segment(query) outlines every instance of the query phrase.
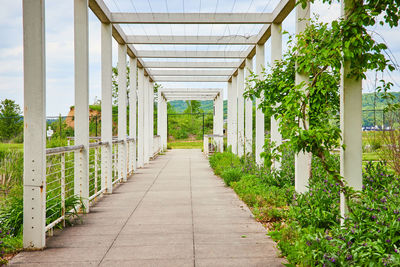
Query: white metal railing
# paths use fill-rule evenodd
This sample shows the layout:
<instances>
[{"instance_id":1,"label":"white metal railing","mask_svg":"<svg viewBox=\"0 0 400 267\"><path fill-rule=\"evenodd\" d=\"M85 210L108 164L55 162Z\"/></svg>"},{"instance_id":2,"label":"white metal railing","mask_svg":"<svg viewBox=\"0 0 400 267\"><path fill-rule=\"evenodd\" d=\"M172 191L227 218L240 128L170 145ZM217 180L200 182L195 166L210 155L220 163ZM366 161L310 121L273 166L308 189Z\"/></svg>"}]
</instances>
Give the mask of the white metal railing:
<instances>
[{"instance_id":1,"label":"white metal railing","mask_svg":"<svg viewBox=\"0 0 400 267\"><path fill-rule=\"evenodd\" d=\"M154 157L158 154L159 154L162 149L161 144L162 146L161 141L161 136L159 135L155 135L153 138L153 157Z\"/></svg>"},{"instance_id":2,"label":"white metal railing","mask_svg":"<svg viewBox=\"0 0 400 267\"><path fill-rule=\"evenodd\" d=\"M80 208L80 196L76 195L75 177L76 167L82 165L82 160L84 145L78 145L76 146L71 146L52 148L46 149L46 159L47 163L46 170L46 232L53 229L57 224L62 223L65 225L65 220L71 210ZM89 202L94 200L106 191L106 187L101 178L102 171L107 172L107 170L101 170L102 162L107 159L102 157L102 149L108 149L108 142L95 142L89 144L89 162L89 193L88 198ZM112 166L112 184L114 185L122 181L122 175L120 174L118 161L120 157L118 153L121 145L126 145L127 151L126 161L127 173L128 176L132 175L135 167L136 157L136 140L133 138L127 138L126 142L122 140L113 139L111 147L112 151L112 160L111 164L103 164L103 166ZM159 148L156 152L158 154Z\"/></svg>"},{"instance_id":3,"label":"white metal railing","mask_svg":"<svg viewBox=\"0 0 400 267\"><path fill-rule=\"evenodd\" d=\"M136 156L136 140L133 138L127 138L127 175L129 176L133 174L135 168Z\"/></svg>"},{"instance_id":4,"label":"white metal railing","mask_svg":"<svg viewBox=\"0 0 400 267\"><path fill-rule=\"evenodd\" d=\"M112 142L112 184L114 185L122 180L122 176L120 174L118 162L119 158L119 154L120 144L124 142L124 140L118 140L114 139Z\"/></svg>"},{"instance_id":5,"label":"white metal railing","mask_svg":"<svg viewBox=\"0 0 400 267\"><path fill-rule=\"evenodd\" d=\"M82 151L84 147L82 144L78 146L73 146L50 148L46 150L46 226L45 230L47 231L51 229L57 224L63 222L65 225L66 212L67 214L66 208L71 206L70 202L75 202L74 189L75 160L81 160ZM80 155L78 159L76 159L76 155Z\"/></svg>"},{"instance_id":6,"label":"white metal railing","mask_svg":"<svg viewBox=\"0 0 400 267\"><path fill-rule=\"evenodd\" d=\"M208 156L209 155L215 152L223 152L224 139L224 135L217 135L211 134L209 135L204 135L203 140L203 153Z\"/></svg>"},{"instance_id":7,"label":"white metal railing","mask_svg":"<svg viewBox=\"0 0 400 267\"><path fill-rule=\"evenodd\" d=\"M90 143L89 146L89 201L95 200L98 196L105 192L106 188L102 187L101 178L100 180L102 171L107 171L101 169L102 164L101 163L102 159L101 154L102 156L101 150L106 148L109 142L98 142L94 143Z\"/></svg>"}]
</instances>

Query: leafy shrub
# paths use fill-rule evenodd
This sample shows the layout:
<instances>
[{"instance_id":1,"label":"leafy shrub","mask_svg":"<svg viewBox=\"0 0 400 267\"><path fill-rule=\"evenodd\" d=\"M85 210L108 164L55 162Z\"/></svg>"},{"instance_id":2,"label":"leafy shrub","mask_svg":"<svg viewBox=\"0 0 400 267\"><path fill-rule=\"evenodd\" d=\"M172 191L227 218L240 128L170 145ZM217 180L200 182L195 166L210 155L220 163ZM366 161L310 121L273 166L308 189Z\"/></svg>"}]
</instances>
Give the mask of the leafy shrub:
<instances>
[{"instance_id":1,"label":"leafy shrub","mask_svg":"<svg viewBox=\"0 0 400 267\"><path fill-rule=\"evenodd\" d=\"M240 159L234 154L230 152L226 152L222 153L215 153L209 158L210 166L214 169L214 173L217 175L221 175L224 170L228 168L240 167L241 163L240 164Z\"/></svg>"},{"instance_id":2,"label":"leafy shrub","mask_svg":"<svg viewBox=\"0 0 400 267\"><path fill-rule=\"evenodd\" d=\"M242 170L238 168L228 168L222 172L221 176L227 186L231 186L232 183L240 180L242 175Z\"/></svg>"}]
</instances>

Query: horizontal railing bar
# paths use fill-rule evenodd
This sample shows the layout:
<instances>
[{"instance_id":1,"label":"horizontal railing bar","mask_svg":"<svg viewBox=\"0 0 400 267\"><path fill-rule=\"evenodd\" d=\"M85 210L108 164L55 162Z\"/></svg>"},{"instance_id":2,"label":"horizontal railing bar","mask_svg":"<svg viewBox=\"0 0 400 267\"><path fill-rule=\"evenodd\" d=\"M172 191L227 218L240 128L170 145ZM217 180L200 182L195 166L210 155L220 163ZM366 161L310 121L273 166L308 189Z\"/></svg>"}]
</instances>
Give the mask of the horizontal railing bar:
<instances>
[{"instance_id":1,"label":"horizontal railing bar","mask_svg":"<svg viewBox=\"0 0 400 267\"><path fill-rule=\"evenodd\" d=\"M91 148L98 147L108 145L109 143L110 142L106 142L100 141L102 142L90 143L89 146Z\"/></svg>"},{"instance_id":2,"label":"horizontal railing bar","mask_svg":"<svg viewBox=\"0 0 400 267\"><path fill-rule=\"evenodd\" d=\"M93 200L95 198L101 194L107 189L104 188L102 189L95 194L90 197L89 196L89 201Z\"/></svg>"},{"instance_id":3,"label":"horizontal railing bar","mask_svg":"<svg viewBox=\"0 0 400 267\"><path fill-rule=\"evenodd\" d=\"M113 140L112 143L114 144L126 142L123 140Z\"/></svg>"},{"instance_id":4,"label":"horizontal railing bar","mask_svg":"<svg viewBox=\"0 0 400 267\"><path fill-rule=\"evenodd\" d=\"M54 227L59 223L65 219L65 216L62 216L60 217L45 227L45 230L46 232Z\"/></svg>"},{"instance_id":5,"label":"horizontal railing bar","mask_svg":"<svg viewBox=\"0 0 400 267\"><path fill-rule=\"evenodd\" d=\"M133 138L127 138L126 142L127 141L135 141L137 139Z\"/></svg>"},{"instance_id":6,"label":"horizontal railing bar","mask_svg":"<svg viewBox=\"0 0 400 267\"><path fill-rule=\"evenodd\" d=\"M84 147L84 145L76 145L72 146L66 146L62 147L50 148L46 149L46 155L57 154L72 151L79 151L83 149Z\"/></svg>"}]
</instances>

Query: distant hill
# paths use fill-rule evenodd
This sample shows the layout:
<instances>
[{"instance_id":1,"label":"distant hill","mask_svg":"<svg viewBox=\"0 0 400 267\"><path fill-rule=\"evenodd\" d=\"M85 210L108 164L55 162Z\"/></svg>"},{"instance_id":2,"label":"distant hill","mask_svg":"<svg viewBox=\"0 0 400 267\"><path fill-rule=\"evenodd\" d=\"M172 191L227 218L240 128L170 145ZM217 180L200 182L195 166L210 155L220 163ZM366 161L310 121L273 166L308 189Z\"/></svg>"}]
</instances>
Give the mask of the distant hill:
<instances>
[{"instance_id":1,"label":"distant hill","mask_svg":"<svg viewBox=\"0 0 400 267\"><path fill-rule=\"evenodd\" d=\"M382 125L384 120L386 121L385 117L382 111L386 105L386 100L382 99L381 94L377 94L375 100L375 93L366 93L362 95L363 122L363 126L367 126ZM175 101L170 101L171 104L174 108L176 113L183 113L187 106L185 101L179 100ZM208 101L201 101L201 109L206 113L213 113L213 101ZM396 97L396 102L400 102L400 92L393 92L392 94ZM225 117L227 112L227 102L228 101L224 100L224 111ZM374 113L374 106L376 111ZM375 106L374 103L374 99L375 101Z\"/></svg>"},{"instance_id":2,"label":"distant hill","mask_svg":"<svg viewBox=\"0 0 400 267\"><path fill-rule=\"evenodd\" d=\"M373 110L374 108L374 97L375 97L374 93L364 93L362 96L362 109L365 110ZM187 106L185 101L181 100L175 100L177 101L172 101L170 102L171 104L175 109L177 113L181 113L185 110ZM213 112L213 101L209 100L205 101L200 101L202 110L207 113L212 112ZM384 108L386 104L386 101L378 94L377 93L376 102L376 110L380 110ZM399 101L400 103L400 92L394 92L392 93L396 98L398 103ZM224 108L226 108L227 101L225 99L224 102Z\"/></svg>"}]
</instances>

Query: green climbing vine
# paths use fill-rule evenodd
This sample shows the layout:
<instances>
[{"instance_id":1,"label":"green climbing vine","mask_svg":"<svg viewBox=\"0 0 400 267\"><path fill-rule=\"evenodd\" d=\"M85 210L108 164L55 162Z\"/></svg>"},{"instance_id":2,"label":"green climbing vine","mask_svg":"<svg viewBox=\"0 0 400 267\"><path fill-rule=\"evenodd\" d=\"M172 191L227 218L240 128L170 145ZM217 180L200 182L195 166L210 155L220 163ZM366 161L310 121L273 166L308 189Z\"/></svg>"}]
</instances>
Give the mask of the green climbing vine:
<instances>
[{"instance_id":1,"label":"green climbing vine","mask_svg":"<svg viewBox=\"0 0 400 267\"><path fill-rule=\"evenodd\" d=\"M345 16L330 23L323 23L312 20L301 34L289 37L289 48L282 60L277 62L259 77L253 73L247 82L246 97L262 98L260 107L267 117L273 117L278 121L282 138L288 140L295 153L304 152L310 152L320 159L326 171L336 180L348 200L354 193L337 170L327 159L330 152L334 149L340 147L341 133L339 123L339 89L342 66L349 66L346 78L357 79L366 79L365 72L371 70L380 72L395 70L396 66L387 59L387 46L374 40L367 28L376 24L387 25L391 27L398 26L400 0L354 0L346 0ZM382 80L380 88L383 93L387 94L392 85ZM295 85L295 75L306 76L308 81ZM296 4L306 5L307 0L301 0ZM335 0L321 0L330 4ZM282 144L277 150L284 149Z\"/></svg>"}]
</instances>

